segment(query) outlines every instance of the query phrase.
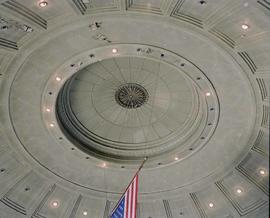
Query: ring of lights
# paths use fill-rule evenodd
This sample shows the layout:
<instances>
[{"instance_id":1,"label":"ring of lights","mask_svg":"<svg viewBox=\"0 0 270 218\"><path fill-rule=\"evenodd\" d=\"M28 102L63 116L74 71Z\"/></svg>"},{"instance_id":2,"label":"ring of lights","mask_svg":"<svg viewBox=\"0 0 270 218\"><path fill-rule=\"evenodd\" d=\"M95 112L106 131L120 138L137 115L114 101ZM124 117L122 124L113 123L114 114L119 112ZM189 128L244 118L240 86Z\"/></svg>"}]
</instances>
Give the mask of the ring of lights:
<instances>
[{"instance_id":1,"label":"ring of lights","mask_svg":"<svg viewBox=\"0 0 270 218\"><path fill-rule=\"evenodd\" d=\"M99 55L99 61L88 66L84 61L77 70L73 71L74 75L64 85L59 94L57 104L57 115L63 130L74 144L89 154L106 159L121 161L134 161L143 159L145 156L152 157L174 153L183 158L203 146L213 133L218 121L219 109L217 96L213 87L201 70L184 58L165 50L150 46L121 44L116 46L121 53L111 60ZM121 89L131 84L146 95L144 101L149 101L148 107L144 105L139 109L132 110L123 106L119 99L113 100ZM124 82L130 77L132 69L125 71L120 64L125 59L127 63L133 61L138 66L141 62L140 74L136 68L133 77L144 75L148 82L135 78L128 83ZM112 70L106 73L93 72L108 63L117 63L118 74L125 75L123 81L117 79L117 74ZM168 114L173 115L169 122L179 119L181 123L176 123L174 127L166 129L164 122L168 123L164 116ZM149 66L153 67L156 63L161 72L155 73L143 70ZM111 50L111 46L98 49L95 53L104 53ZM98 84L90 85L92 80L96 81L99 73L104 77ZM151 132L150 131L158 133L142 141L143 134ZM102 129L116 130L111 138L105 137L109 134ZM147 49L153 51L152 56L138 51ZM143 84L151 83L149 95ZM99 132L96 129L100 122L105 123ZM189 69L189 74L183 70L183 62ZM165 127L161 130L157 129L161 124ZM134 85L133 81L138 80L140 84ZM137 140L135 134L142 132ZM98 116L102 118L99 122L95 121ZM209 97L204 96L206 92L211 93ZM110 96L106 102L105 99L109 92ZM103 100L107 104L99 106ZM153 111L157 113L156 117L152 115ZM167 135L160 136L167 130ZM130 136L124 135L123 130ZM157 93L161 93L162 100ZM85 104L86 100L92 103ZM108 116L108 107L111 111ZM161 106L164 110L158 110ZM133 120L128 122L123 120ZM120 133L118 137L116 131ZM129 132L125 131L130 128ZM184 98L184 102L180 101ZM107 79L104 78L107 74Z\"/></svg>"},{"instance_id":2,"label":"ring of lights","mask_svg":"<svg viewBox=\"0 0 270 218\"><path fill-rule=\"evenodd\" d=\"M73 189L78 189L104 197L106 193L121 193L119 186L119 181L127 184L138 165L130 164L128 160L121 161L121 165L116 162L107 161L102 157L97 158L93 155L89 155L74 146L66 137L58 124L55 109L57 96L66 81L81 69L96 62L114 57L131 56L143 56L147 58L159 60L164 53L163 61L181 69L203 90L208 90L211 85L206 84L212 82L216 90L209 90L212 95L206 98L208 110L214 104L214 110L208 113L210 120L218 119L218 125L212 123L213 128L207 126L206 130L215 131L202 140L199 136L193 137L201 142L180 147L184 150L171 152L151 157L141 172L140 196L153 199L168 198L186 192L200 190L202 186L219 179L226 170L230 170L249 148L252 133L255 123L257 124L254 99L252 86L246 75L237 63L236 56L224 52L224 46L214 42L197 31L180 24L166 26L167 22L156 16L138 17L134 14L130 14L125 20L122 15L108 16L102 15L102 23L113 27L113 32L119 31L118 42L137 42L146 44L119 44L104 46L104 42L96 41L90 36L96 34L85 30L89 24L89 17L67 23L60 28L51 29L36 41L31 42L31 46L19 57L8 72L12 81L6 84L8 95L8 107L10 118L10 127L16 136L12 144L15 150L27 157L40 173L58 181L64 186ZM145 33L143 39L138 39L136 34L124 34L134 30ZM154 36L156 41L155 45L168 48L166 50L150 46ZM220 103L220 118L215 104L217 95ZM159 35L148 31L149 27L159 29ZM105 185L99 181L104 181L104 174L112 181ZM112 49L117 46L118 53L112 53ZM206 78L199 69L203 69L208 78ZM170 26L169 32L172 40L168 40L168 30ZM149 54L147 48L152 48L153 52ZM73 33L81 32L80 37ZM184 54L185 58L176 54ZM101 19L96 15L95 19ZM239 95L243 91L245 95ZM141 51L136 50L141 47ZM206 146L201 145L206 142Z\"/></svg>"}]
</instances>

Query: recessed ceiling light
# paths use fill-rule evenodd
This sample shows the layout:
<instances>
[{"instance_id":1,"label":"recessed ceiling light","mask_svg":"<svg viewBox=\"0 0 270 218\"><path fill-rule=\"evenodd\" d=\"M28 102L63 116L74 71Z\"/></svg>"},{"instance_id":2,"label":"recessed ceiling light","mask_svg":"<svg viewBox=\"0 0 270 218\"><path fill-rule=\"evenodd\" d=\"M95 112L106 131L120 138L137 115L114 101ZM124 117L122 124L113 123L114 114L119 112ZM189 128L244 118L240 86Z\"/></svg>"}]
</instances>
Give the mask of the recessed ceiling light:
<instances>
[{"instance_id":1,"label":"recessed ceiling light","mask_svg":"<svg viewBox=\"0 0 270 218\"><path fill-rule=\"evenodd\" d=\"M239 195L240 194L242 193L242 190L238 188L236 191Z\"/></svg>"},{"instance_id":2,"label":"recessed ceiling light","mask_svg":"<svg viewBox=\"0 0 270 218\"><path fill-rule=\"evenodd\" d=\"M54 208L58 208L59 206L59 202L57 201L52 201L51 203L51 207Z\"/></svg>"},{"instance_id":3,"label":"recessed ceiling light","mask_svg":"<svg viewBox=\"0 0 270 218\"><path fill-rule=\"evenodd\" d=\"M117 48L113 48L112 50L112 54L113 52L114 54L118 52Z\"/></svg>"},{"instance_id":4,"label":"recessed ceiling light","mask_svg":"<svg viewBox=\"0 0 270 218\"><path fill-rule=\"evenodd\" d=\"M45 1L41 1L39 4L40 7L46 7L48 4L49 3Z\"/></svg>"},{"instance_id":5,"label":"recessed ceiling light","mask_svg":"<svg viewBox=\"0 0 270 218\"><path fill-rule=\"evenodd\" d=\"M10 26L4 25L0 27L0 30L7 30L9 27Z\"/></svg>"},{"instance_id":6,"label":"recessed ceiling light","mask_svg":"<svg viewBox=\"0 0 270 218\"><path fill-rule=\"evenodd\" d=\"M244 5L244 7L248 7L249 3L247 2L245 2Z\"/></svg>"},{"instance_id":7,"label":"recessed ceiling light","mask_svg":"<svg viewBox=\"0 0 270 218\"><path fill-rule=\"evenodd\" d=\"M27 187L24 189L26 192L30 190L30 187Z\"/></svg>"},{"instance_id":8,"label":"recessed ceiling light","mask_svg":"<svg viewBox=\"0 0 270 218\"><path fill-rule=\"evenodd\" d=\"M209 207L211 208L215 206L214 205L213 203L209 203Z\"/></svg>"},{"instance_id":9,"label":"recessed ceiling light","mask_svg":"<svg viewBox=\"0 0 270 218\"><path fill-rule=\"evenodd\" d=\"M83 211L83 215L85 216L89 214L88 213L87 211Z\"/></svg>"},{"instance_id":10,"label":"recessed ceiling light","mask_svg":"<svg viewBox=\"0 0 270 218\"><path fill-rule=\"evenodd\" d=\"M210 92L206 92L206 96L210 96L212 94Z\"/></svg>"},{"instance_id":11,"label":"recessed ceiling light","mask_svg":"<svg viewBox=\"0 0 270 218\"><path fill-rule=\"evenodd\" d=\"M50 127L54 127L54 124L52 123L50 123Z\"/></svg>"},{"instance_id":12,"label":"recessed ceiling light","mask_svg":"<svg viewBox=\"0 0 270 218\"><path fill-rule=\"evenodd\" d=\"M61 77L58 76L54 79L56 79L56 81L61 81Z\"/></svg>"},{"instance_id":13,"label":"recessed ceiling light","mask_svg":"<svg viewBox=\"0 0 270 218\"><path fill-rule=\"evenodd\" d=\"M262 169L260 171L259 169L259 173L262 175L265 175L266 173L266 171Z\"/></svg>"},{"instance_id":14,"label":"recessed ceiling light","mask_svg":"<svg viewBox=\"0 0 270 218\"><path fill-rule=\"evenodd\" d=\"M207 2L204 0L200 0L199 2L201 5L205 5Z\"/></svg>"},{"instance_id":15,"label":"recessed ceiling light","mask_svg":"<svg viewBox=\"0 0 270 218\"><path fill-rule=\"evenodd\" d=\"M175 157L174 160L176 160L176 161L180 159L177 157Z\"/></svg>"},{"instance_id":16,"label":"recessed ceiling light","mask_svg":"<svg viewBox=\"0 0 270 218\"><path fill-rule=\"evenodd\" d=\"M50 108L46 108L46 112L51 112L51 109Z\"/></svg>"},{"instance_id":17,"label":"recessed ceiling light","mask_svg":"<svg viewBox=\"0 0 270 218\"><path fill-rule=\"evenodd\" d=\"M249 27L250 26L246 24L242 24L242 26L241 26L243 30L247 30Z\"/></svg>"}]
</instances>

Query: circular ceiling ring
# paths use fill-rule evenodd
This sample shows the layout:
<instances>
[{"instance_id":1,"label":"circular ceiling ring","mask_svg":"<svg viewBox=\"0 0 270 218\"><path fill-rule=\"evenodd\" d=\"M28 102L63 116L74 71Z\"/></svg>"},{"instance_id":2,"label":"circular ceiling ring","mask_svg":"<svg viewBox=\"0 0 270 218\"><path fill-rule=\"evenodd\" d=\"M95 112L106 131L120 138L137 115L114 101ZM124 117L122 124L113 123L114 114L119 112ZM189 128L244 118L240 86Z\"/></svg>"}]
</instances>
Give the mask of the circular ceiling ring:
<instances>
[{"instance_id":1,"label":"circular ceiling ring","mask_svg":"<svg viewBox=\"0 0 270 218\"><path fill-rule=\"evenodd\" d=\"M219 104L217 95L213 86L206 76L198 67L188 60L170 51L152 46L129 44L121 44L108 46L88 51L65 64L57 71L61 81L53 93L60 93L57 100L57 95L51 96L43 95L43 105L56 105L57 117L51 114L49 118L47 113L44 114L44 120L58 120L60 128L71 142L85 152L95 157L116 162L127 163L136 163L146 156L152 157L152 159L163 157L165 162L170 163L168 156L175 154L183 159L202 148L211 137L218 123L219 111ZM98 77L104 77L100 83L91 87L89 91L89 101L93 104L78 108L78 104L85 105L88 97L82 97L85 93L74 96L74 93L79 93L78 89L85 89L85 85L78 85L78 81L85 80L89 82L95 74L100 73L97 68L108 64L111 68L113 62L117 62L118 67L125 62L131 61L143 68L148 65L152 67L157 64L161 69L157 75L158 67L155 73L149 69L142 69L142 75L148 75L149 83L154 83L157 77L163 93L167 93L166 100L157 104L157 97L153 93L155 87L147 89L131 80L127 82L124 78L121 82L119 73L128 74L133 71L138 73L138 69L127 70L123 67L118 73L112 69L106 75L102 74ZM139 137L150 131L149 126L156 131L157 127L168 113L174 113L174 118L180 116L182 124L172 129L168 129L168 135L154 137L139 141L135 135L143 128ZM77 110L90 111L91 107L95 109L95 116L99 115L108 125L103 127L111 130L118 128L118 132L125 131L115 138L108 138L105 133L96 131L91 123L86 124L85 118L81 118ZM118 115L119 123L114 116L108 116L104 105L99 105L105 97L102 93L111 92L109 108L120 111L119 114L131 113L130 108L138 107L146 115L142 115L137 119L144 120L137 124L133 122L123 123L124 116ZM140 106L125 105L118 97L120 92L130 87L136 89L142 96L142 102ZM147 114L145 107L148 103L151 110L151 101L153 106L167 108L151 122L144 121ZM48 93L55 89L55 74L47 83L44 93ZM189 108L185 108L186 118L181 113L181 105L175 102L183 100L191 103ZM118 54L111 54L111 50L116 46L118 50ZM95 58L89 59L89 54L95 54ZM75 99L81 99L80 103L74 103ZM181 84L187 88L181 91ZM160 54L166 54L161 60ZM106 80L111 80L109 86ZM184 70L182 65L183 61L185 65ZM216 109L212 112L210 108ZM205 93L210 93L208 97ZM125 108L130 112L125 112ZM160 131L165 131L163 127ZM202 79L197 80L198 76ZM177 84L169 84L173 82ZM179 111L177 116L178 107Z\"/></svg>"}]
</instances>

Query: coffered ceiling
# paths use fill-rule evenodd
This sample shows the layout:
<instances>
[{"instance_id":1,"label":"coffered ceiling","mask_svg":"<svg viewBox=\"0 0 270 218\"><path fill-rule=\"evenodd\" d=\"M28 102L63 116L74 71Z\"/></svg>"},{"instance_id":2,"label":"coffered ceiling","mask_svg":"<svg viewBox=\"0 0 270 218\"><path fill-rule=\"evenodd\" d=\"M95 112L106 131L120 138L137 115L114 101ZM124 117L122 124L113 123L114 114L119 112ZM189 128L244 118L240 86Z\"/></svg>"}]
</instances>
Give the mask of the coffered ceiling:
<instances>
[{"instance_id":1,"label":"coffered ceiling","mask_svg":"<svg viewBox=\"0 0 270 218\"><path fill-rule=\"evenodd\" d=\"M139 199L137 211L138 218L265 218L269 216L269 160L270 42L270 0L81 0L0 0L0 218L30 218L78 217L107 218L145 156L149 157L139 176Z\"/></svg>"}]
</instances>

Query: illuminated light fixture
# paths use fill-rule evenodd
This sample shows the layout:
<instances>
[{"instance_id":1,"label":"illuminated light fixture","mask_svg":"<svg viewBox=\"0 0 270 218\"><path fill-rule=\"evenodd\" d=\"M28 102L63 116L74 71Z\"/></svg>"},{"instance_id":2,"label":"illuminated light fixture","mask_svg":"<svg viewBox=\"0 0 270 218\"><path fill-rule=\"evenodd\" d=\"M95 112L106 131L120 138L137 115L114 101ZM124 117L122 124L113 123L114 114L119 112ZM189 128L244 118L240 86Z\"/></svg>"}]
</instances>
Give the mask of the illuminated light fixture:
<instances>
[{"instance_id":1,"label":"illuminated light fixture","mask_svg":"<svg viewBox=\"0 0 270 218\"><path fill-rule=\"evenodd\" d=\"M242 193L242 190L238 188L236 191L239 195L240 194Z\"/></svg>"},{"instance_id":2,"label":"illuminated light fixture","mask_svg":"<svg viewBox=\"0 0 270 218\"><path fill-rule=\"evenodd\" d=\"M248 1L247 3L246 1L244 4L244 7L248 7L249 5Z\"/></svg>"},{"instance_id":3,"label":"illuminated light fixture","mask_svg":"<svg viewBox=\"0 0 270 218\"><path fill-rule=\"evenodd\" d=\"M57 201L52 201L51 203L51 207L54 208L58 208L59 206L59 202Z\"/></svg>"},{"instance_id":4,"label":"illuminated light fixture","mask_svg":"<svg viewBox=\"0 0 270 218\"><path fill-rule=\"evenodd\" d=\"M58 76L54 79L56 79L56 81L61 81L61 77Z\"/></svg>"},{"instance_id":5,"label":"illuminated light fixture","mask_svg":"<svg viewBox=\"0 0 270 218\"><path fill-rule=\"evenodd\" d=\"M50 108L46 108L46 112L51 112L51 109Z\"/></svg>"},{"instance_id":6,"label":"illuminated light fixture","mask_svg":"<svg viewBox=\"0 0 270 218\"><path fill-rule=\"evenodd\" d=\"M249 29L249 25L245 24L241 24L243 25L241 26L243 30L245 30Z\"/></svg>"},{"instance_id":7,"label":"illuminated light fixture","mask_svg":"<svg viewBox=\"0 0 270 218\"><path fill-rule=\"evenodd\" d=\"M103 168L107 167L107 164L104 162L102 165Z\"/></svg>"},{"instance_id":8,"label":"illuminated light fixture","mask_svg":"<svg viewBox=\"0 0 270 218\"><path fill-rule=\"evenodd\" d=\"M265 175L266 173L266 171L262 169L260 169L259 172L261 175Z\"/></svg>"},{"instance_id":9,"label":"illuminated light fixture","mask_svg":"<svg viewBox=\"0 0 270 218\"><path fill-rule=\"evenodd\" d=\"M206 96L210 96L212 94L210 92L206 92Z\"/></svg>"},{"instance_id":10,"label":"illuminated light fixture","mask_svg":"<svg viewBox=\"0 0 270 218\"><path fill-rule=\"evenodd\" d=\"M50 127L54 127L54 124L52 123L50 123Z\"/></svg>"},{"instance_id":11,"label":"illuminated light fixture","mask_svg":"<svg viewBox=\"0 0 270 218\"><path fill-rule=\"evenodd\" d=\"M116 54L118 51L116 48L113 48L112 51L112 53Z\"/></svg>"},{"instance_id":12,"label":"illuminated light fixture","mask_svg":"<svg viewBox=\"0 0 270 218\"><path fill-rule=\"evenodd\" d=\"M46 7L48 4L48 2L46 1L41 1L39 4L40 7Z\"/></svg>"},{"instance_id":13,"label":"illuminated light fixture","mask_svg":"<svg viewBox=\"0 0 270 218\"><path fill-rule=\"evenodd\" d=\"M209 207L212 208L214 207L214 204L213 203L209 203Z\"/></svg>"},{"instance_id":14,"label":"illuminated light fixture","mask_svg":"<svg viewBox=\"0 0 270 218\"><path fill-rule=\"evenodd\" d=\"M87 211L83 211L83 215L85 216L89 214L88 213Z\"/></svg>"},{"instance_id":15,"label":"illuminated light fixture","mask_svg":"<svg viewBox=\"0 0 270 218\"><path fill-rule=\"evenodd\" d=\"M176 161L180 159L177 157L174 158L175 162Z\"/></svg>"}]
</instances>

